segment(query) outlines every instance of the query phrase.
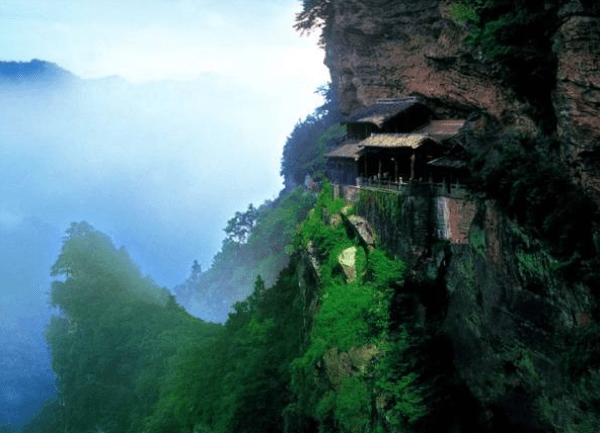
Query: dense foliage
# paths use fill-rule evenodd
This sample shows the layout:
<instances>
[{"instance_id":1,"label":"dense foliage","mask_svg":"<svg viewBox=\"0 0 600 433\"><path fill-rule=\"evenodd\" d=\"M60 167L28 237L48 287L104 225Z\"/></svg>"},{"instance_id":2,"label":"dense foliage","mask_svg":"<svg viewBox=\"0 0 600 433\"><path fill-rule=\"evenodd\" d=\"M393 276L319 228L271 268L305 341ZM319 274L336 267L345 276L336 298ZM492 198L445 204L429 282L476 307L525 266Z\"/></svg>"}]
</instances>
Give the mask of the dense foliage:
<instances>
[{"instance_id":1,"label":"dense foliage","mask_svg":"<svg viewBox=\"0 0 600 433\"><path fill-rule=\"evenodd\" d=\"M355 236L341 222L341 215L350 211L341 200L333 201L330 188L326 184L315 206L299 229L295 232L290 265L282 272L273 286L268 288L260 276L256 279L253 293L244 301L236 303L221 333L210 345L191 348L173 363L173 381L164 385L154 418L160 421L147 431L179 431L190 425L207 432L301 432L306 431L349 432L396 428L413 424L425 414L425 408L418 376L413 367L417 357L408 357L409 349L418 341L409 333L410 326L399 326L400 331L390 334L389 312L391 300L403 281L403 264L390 258L381 250L365 250ZM341 269L339 254L349 249L356 250L355 280L350 281ZM306 268L308 250L315 255L319 270Z\"/></svg>"},{"instance_id":2,"label":"dense foliage","mask_svg":"<svg viewBox=\"0 0 600 433\"><path fill-rule=\"evenodd\" d=\"M286 409L286 426L288 431L305 431L306 426L317 425L320 432L349 432L382 431L399 428L404 429L419 420L425 413L425 405L417 374L409 366L408 348L415 342L405 326L398 332L390 333L389 315L394 294L403 286L404 263L390 259L382 250L364 248L357 237L343 222L343 216L352 212L342 200L332 200L330 189L326 187L320 196L316 206L304 224L297 240L299 248L304 249L318 259L319 288L317 309L314 313L314 321L309 333L305 350L293 363L292 385L296 399ZM340 257L354 254L354 265Z\"/></svg>"},{"instance_id":3,"label":"dense foliage","mask_svg":"<svg viewBox=\"0 0 600 433\"><path fill-rule=\"evenodd\" d=\"M334 12L334 4L333 0L301 0L303 5L302 11L296 15L296 20L295 29L303 33L317 29L321 29L320 38L320 44L324 45L329 35Z\"/></svg>"},{"instance_id":4,"label":"dense foliage","mask_svg":"<svg viewBox=\"0 0 600 433\"><path fill-rule=\"evenodd\" d=\"M251 204L245 213L238 212L235 217L229 220L226 232L228 236L223 242L221 250L214 256L212 267L203 273L198 264L193 265L189 278L185 282L174 289L178 301L194 314L206 320L224 322L231 307L234 303L242 300L252 292L253 284L259 274L263 278L268 286L274 284L280 271L287 265L289 258L286 248L291 242L292 236L297 226L314 204L313 194L298 187L293 191L271 202L267 202L256 209Z\"/></svg>"},{"instance_id":5,"label":"dense foliage","mask_svg":"<svg viewBox=\"0 0 600 433\"><path fill-rule=\"evenodd\" d=\"M325 99L325 103L304 119L296 124L291 134L285 142L281 164L281 174L284 178L284 183L286 191L303 184L307 175L317 178L324 177L326 151L339 144L339 138L345 136L345 130L339 124L341 117L335 87L330 84L319 90Z\"/></svg>"},{"instance_id":6,"label":"dense foliage","mask_svg":"<svg viewBox=\"0 0 600 433\"><path fill-rule=\"evenodd\" d=\"M170 374L168 360L184 347L211 338L218 329L217 325L207 324L190 316L176 304L167 290L156 286L149 278L144 278L123 247L116 250L109 238L85 222L72 224L64 238L61 253L52 268L52 275L59 278L52 284L51 301L62 313L52 318L46 333L52 356L52 366L57 376L58 400L50 401L23 431L62 431L83 432L98 428L107 431L138 431L144 424L159 396L159 385Z\"/></svg>"},{"instance_id":7,"label":"dense foliage","mask_svg":"<svg viewBox=\"0 0 600 433\"><path fill-rule=\"evenodd\" d=\"M253 293L244 301L235 304L234 310L216 340L209 345L188 346L172 363L173 373L169 381L165 382L161 390L161 397L151 423L147 424L147 432L165 432L188 431L186 426L195 425L197 430L211 432L273 432L281 430L281 413L290 396L287 390L289 379L288 363L298 354L300 346L300 329L303 319L301 310L294 307L298 282L293 266L284 269L274 287L266 289L261 278L257 278Z\"/></svg>"},{"instance_id":8,"label":"dense foliage","mask_svg":"<svg viewBox=\"0 0 600 433\"><path fill-rule=\"evenodd\" d=\"M327 432L377 431L411 426L425 414L425 402L412 348L420 339L408 323L390 322L391 302L403 283L404 265L377 249L366 249L342 221L352 209L331 197L331 188L326 184L315 206L300 227L291 226L290 262L270 288L260 276L255 279L253 293L245 300L236 303L224 326L205 323L186 314L169 293L142 276L123 248L115 249L109 238L84 222L72 224L64 239L62 251L53 267L52 303L61 310L48 327L47 336L59 385L58 398L47 403L23 430L27 432L54 431L81 433L88 431L119 432L309 432L316 427ZM349 264L339 256L349 249L356 252L353 278L342 269ZM269 221L259 216L253 234L269 235L272 231L259 232ZM307 254L316 254L318 269L307 267ZM191 278L202 279L203 272L195 265ZM282 214L273 213L271 223L286 221ZM303 192L291 194L296 205ZM239 248L253 243L252 236Z\"/></svg>"}]
</instances>

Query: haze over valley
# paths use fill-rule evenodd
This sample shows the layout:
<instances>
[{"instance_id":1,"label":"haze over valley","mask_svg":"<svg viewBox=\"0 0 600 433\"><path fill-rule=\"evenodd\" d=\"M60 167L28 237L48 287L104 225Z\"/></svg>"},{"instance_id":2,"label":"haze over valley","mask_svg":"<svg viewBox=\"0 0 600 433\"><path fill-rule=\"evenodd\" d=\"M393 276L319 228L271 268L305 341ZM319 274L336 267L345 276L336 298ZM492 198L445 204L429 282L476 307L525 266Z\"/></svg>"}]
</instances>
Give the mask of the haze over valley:
<instances>
[{"instance_id":1,"label":"haze over valley","mask_svg":"<svg viewBox=\"0 0 600 433\"><path fill-rule=\"evenodd\" d=\"M70 223L84 220L111 237L116 246L124 246L143 273L168 290L187 279L194 259L208 269L225 236L223 229L235 212L277 197L283 186L279 171L282 148L294 125L323 101L314 91L328 79L320 50L313 39L299 38L292 27L296 1L264 3L259 17L249 2L241 1L221 6L190 1L162 2L129 2L125 5L92 1L4 2L0 7L0 21L6 30L0 40L0 292L0 423L20 424L40 403L56 391L43 332L52 311L49 305L50 267L60 253L61 240ZM255 46L265 32L278 37ZM23 35L17 43L11 35ZM128 19L144 16L142 21Z\"/></svg>"}]
</instances>

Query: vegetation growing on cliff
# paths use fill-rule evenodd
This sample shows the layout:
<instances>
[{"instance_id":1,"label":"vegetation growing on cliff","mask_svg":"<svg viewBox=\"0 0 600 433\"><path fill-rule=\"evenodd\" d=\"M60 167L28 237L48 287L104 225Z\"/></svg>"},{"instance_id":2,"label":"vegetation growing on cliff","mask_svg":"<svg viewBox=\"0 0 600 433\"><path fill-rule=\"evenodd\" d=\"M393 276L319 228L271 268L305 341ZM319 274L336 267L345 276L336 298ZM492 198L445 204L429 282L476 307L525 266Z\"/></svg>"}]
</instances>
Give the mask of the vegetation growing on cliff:
<instances>
[{"instance_id":1,"label":"vegetation growing on cliff","mask_svg":"<svg viewBox=\"0 0 600 433\"><path fill-rule=\"evenodd\" d=\"M345 136L345 129L339 124L341 117L335 87L331 83L322 87L317 91L324 96L326 102L302 121L296 124L292 132L288 137L284 146L281 162L281 174L284 178L284 183L286 190L290 190L299 185L303 184L307 175L320 179L324 177L326 151L339 144L339 139Z\"/></svg>"},{"instance_id":2,"label":"vegetation growing on cliff","mask_svg":"<svg viewBox=\"0 0 600 433\"><path fill-rule=\"evenodd\" d=\"M488 140L486 144L473 147L470 164L472 177L469 188L485 197L495 199L507 214L514 218L537 238L542 239L546 242L554 256L563 261L565 265L555 267L571 280L584 278L587 283L591 283L581 267L583 261L588 261L587 267L597 261L597 250L594 240L594 229L593 222L598 214L598 210L587 193L570 178L568 168L561 160L556 139L540 135L536 137L528 137L516 134L508 134Z\"/></svg>"},{"instance_id":3,"label":"vegetation growing on cliff","mask_svg":"<svg viewBox=\"0 0 600 433\"><path fill-rule=\"evenodd\" d=\"M557 63L556 54L553 50L554 36L560 25L557 11L561 5L561 1L527 2L516 0L503 2L476 0L465 0L451 4L451 18L466 24L471 31L465 41L472 49L483 63L494 65L506 85L513 88L518 96L531 105L530 114L546 133L554 130L556 126L555 114L552 108L551 94L555 84Z\"/></svg>"},{"instance_id":4,"label":"vegetation growing on cliff","mask_svg":"<svg viewBox=\"0 0 600 433\"><path fill-rule=\"evenodd\" d=\"M333 201L327 184L310 214L296 233L291 262L270 288L257 276L251 296L235 305L224 326L205 323L186 314L166 291L142 276L123 249L115 249L109 238L84 222L71 225L52 273L59 278L53 285L52 300L63 312L54 318L47 332L59 385L59 400L50 402L24 430L28 432L50 431L161 432L195 431L210 432L305 432L317 426L323 432L383 431L416 424L426 413L425 387L415 364L420 357L413 349L424 341L410 323L390 322L393 301L404 280L404 265L378 249L366 249L344 219L351 210L342 200Z\"/></svg>"},{"instance_id":5,"label":"vegetation growing on cliff","mask_svg":"<svg viewBox=\"0 0 600 433\"><path fill-rule=\"evenodd\" d=\"M392 260L381 250L368 251L342 221L349 211L343 200L332 201L330 189L326 186L317 204L300 231L299 245L317 259L320 283L319 302L305 351L293 364L292 381L298 400L286 408L288 426L305 425L316 418L320 431L339 431L344 432L377 431L388 428L403 428L421 418L426 412L417 374L409 367L410 361L407 354L412 338L405 327L399 333L389 334L389 321L390 307L396 288L401 287L404 276L403 262ZM345 264L341 258L347 252L351 257L350 264Z\"/></svg>"},{"instance_id":6,"label":"vegetation growing on cliff","mask_svg":"<svg viewBox=\"0 0 600 433\"><path fill-rule=\"evenodd\" d=\"M302 33L311 31L315 29L321 29L320 38L320 45L325 46L334 12L334 2L331 0L302 0L303 10L296 15L296 20L295 29Z\"/></svg>"},{"instance_id":7,"label":"vegetation growing on cliff","mask_svg":"<svg viewBox=\"0 0 600 433\"><path fill-rule=\"evenodd\" d=\"M389 318L392 300L403 281L404 266L380 250L365 250L357 237L343 221L350 209L342 200L332 201L331 190L326 184L315 206L296 233L291 262L270 289L258 278L252 295L245 301L236 304L224 328L210 347L193 349L173 365L177 373L173 378L181 384L171 383L164 386L154 419L168 418L147 431L164 431L167 425L174 431L193 424L203 431L225 432L234 431L281 431L296 432L313 431L317 427L324 432L378 431L412 425L425 415L425 404L416 364L418 358L412 349L422 338L412 333L412 324L401 325L395 321L393 331ZM341 260L348 252L353 259Z\"/></svg>"}]
</instances>

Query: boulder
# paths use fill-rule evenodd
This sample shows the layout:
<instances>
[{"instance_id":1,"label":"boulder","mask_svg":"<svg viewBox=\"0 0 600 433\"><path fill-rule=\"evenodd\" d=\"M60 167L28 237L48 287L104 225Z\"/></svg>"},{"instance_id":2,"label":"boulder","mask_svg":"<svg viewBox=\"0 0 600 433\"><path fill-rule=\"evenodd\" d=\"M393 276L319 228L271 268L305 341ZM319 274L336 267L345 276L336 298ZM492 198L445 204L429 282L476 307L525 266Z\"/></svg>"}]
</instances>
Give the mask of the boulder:
<instances>
[{"instance_id":1,"label":"boulder","mask_svg":"<svg viewBox=\"0 0 600 433\"><path fill-rule=\"evenodd\" d=\"M338 257L338 260L346 276L346 279L349 283L355 280L357 275L356 264L356 257L357 249L354 245L353 247L348 248L341 252Z\"/></svg>"},{"instance_id":2,"label":"boulder","mask_svg":"<svg viewBox=\"0 0 600 433\"><path fill-rule=\"evenodd\" d=\"M348 215L348 220L352 225L364 243L369 247L373 247L375 243L375 238L372 227L370 225L365 219L357 215Z\"/></svg>"}]
</instances>

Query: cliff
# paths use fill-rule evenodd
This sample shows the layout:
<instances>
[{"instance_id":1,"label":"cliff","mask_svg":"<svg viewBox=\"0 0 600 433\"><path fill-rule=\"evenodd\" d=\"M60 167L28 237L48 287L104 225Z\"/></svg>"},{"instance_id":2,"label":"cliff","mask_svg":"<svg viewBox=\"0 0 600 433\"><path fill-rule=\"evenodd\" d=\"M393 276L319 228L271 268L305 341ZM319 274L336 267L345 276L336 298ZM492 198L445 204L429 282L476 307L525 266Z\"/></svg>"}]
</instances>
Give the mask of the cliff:
<instances>
[{"instance_id":1,"label":"cliff","mask_svg":"<svg viewBox=\"0 0 600 433\"><path fill-rule=\"evenodd\" d=\"M471 43L474 24L451 18L452 3L434 0L404 1L383 0L375 1L332 1L326 39L326 64L331 72L332 81L337 87L342 111L348 114L372 103L378 98L405 95L417 95L427 98L440 118L483 111L498 119L503 127L533 135L541 126L545 133L555 133L560 137L562 156L574 173L598 197L598 138L600 134L600 74L598 62L600 55L600 7L593 2L570 2L561 6L556 2L540 2L534 6L526 4L535 2L507 2L486 12L488 23L486 34L493 42ZM498 55L499 48L510 48L509 53ZM506 27L494 31L501 23Z\"/></svg>"},{"instance_id":2,"label":"cliff","mask_svg":"<svg viewBox=\"0 0 600 433\"><path fill-rule=\"evenodd\" d=\"M180 298L195 298L197 308L228 315L225 326L207 324L188 317L169 297L165 306L144 302L144 297L163 292L142 276L123 250L116 250L104 235L90 228L70 231L53 271L67 278L53 283L53 300L77 321L57 316L47 332L59 376L61 400L52 401L31 431L252 432L322 433L405 432L596 432L600 423L600 312L599 304L600 244L596 157L598 109L596 25L599 11L593 3L467 0L459 3L335 0L305 0L298 28L324 25L323 41L343 112L351 114L382 96L418 95L438 119L467 118L459 138L467 153L470 176L461 188L439 188L430 182L411 182L408 187L374 189L324 184L314 203L313 193L298 189L259 209L257 222L246 225L240 212L226 230L231 235L207 273L194 265L190 278L177 291ZM339 131L317 124L322 112L295 129L284 151L283 173L295 181L320 172L326 138L337 141ZM253 294L228 310L221 300L239 300L236 288L254 279ZM337 198L346 188L353 189L353 203ZM90 290L106 296L90 297Z\"/></svg>"},{"instance_id":3,"label":"cliff","mask_svg":"<svg viewBox=\"0 0 600 433\"><path fill-rule=\"evenodd\" d=\"M371 105L377 98L410 95L423 97L438 119L468 117L463 144L471 156L471 202L477 210L468 229L467 243L449 242L436 235L430 209L423 212L402 198L390 207L380 199L365 201L357 208L387 249L410 264L411 276L397 296L399 310L408 309L450 340L451 349L440 348L441 359L447 354L458 381L466 387L473 418L471 426L462 423L460 431L592 431L600 422L600 352L598 344L598 206L600 199L600 6L594 2L461 2L463 9L456 8L458 3L432 0L408 1L332 0L323 11L326 60L345 115ZM430 233L420 234L412 229L429 225ZM412 307L401 306L410 298Z\"/></svg>"}]
</instances>

